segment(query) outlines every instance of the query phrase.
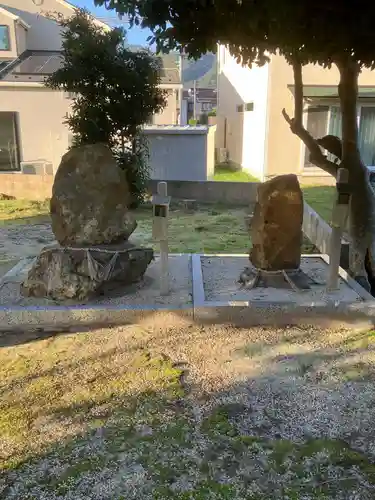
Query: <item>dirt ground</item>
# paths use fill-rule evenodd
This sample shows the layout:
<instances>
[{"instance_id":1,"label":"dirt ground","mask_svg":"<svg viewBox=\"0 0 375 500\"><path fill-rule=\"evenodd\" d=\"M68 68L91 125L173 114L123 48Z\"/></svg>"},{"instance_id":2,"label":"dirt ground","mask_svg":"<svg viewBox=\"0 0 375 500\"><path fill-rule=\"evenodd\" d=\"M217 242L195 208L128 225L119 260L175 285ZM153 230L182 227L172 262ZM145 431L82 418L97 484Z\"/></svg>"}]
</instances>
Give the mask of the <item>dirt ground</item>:
<instances>
[{"instance_id":1,"label":"dirt ground","mask_svg":"<svg viewBox=\"0 0 375 500\"><path fill-rule=\"evenodd\" d=\"M5 499L75 500L82 499L202 499L264 500L373 499L375 495L375 370L375 339L374 332L357 327L323 330L313 326L281 328L238 329L230 326L194 324L177 316L167 321L149 317L137 325L86 331L3 335L0 339L0 428L3 437L0 447L0 456L4 468L0 477L0 496Z\"/></svg>"}]
</instances>

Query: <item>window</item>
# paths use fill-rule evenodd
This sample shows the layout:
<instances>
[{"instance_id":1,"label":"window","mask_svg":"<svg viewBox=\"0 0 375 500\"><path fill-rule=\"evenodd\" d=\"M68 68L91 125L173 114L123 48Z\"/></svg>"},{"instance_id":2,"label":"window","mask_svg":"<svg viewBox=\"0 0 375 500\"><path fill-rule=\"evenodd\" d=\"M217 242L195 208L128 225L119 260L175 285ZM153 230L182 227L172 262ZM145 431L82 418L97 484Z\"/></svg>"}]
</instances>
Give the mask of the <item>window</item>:
<instances>
[{"instance_id":1,"label":"window","mask_svg":"<svg viewBox=\"0 0 375 500\"><path fill-rule=\"evenodd\" d=\"M19 153L17 131L16 113L8 112L0 112L0 171L16 171L20 169L19 160Z\"/></svg>"},{"instance_id":2,"label":"window","mask_svg":"<svg viewBox=\"0 0 375 500\"><path fill-rule=\"evenodd\" d=\"M371 106L367 107L361 107L360 111L359 134L359 147L361 154L362 159L366 166L375 166L375 107Z\"/></svg>"},{"instance_id":3,"label":"window","mask_svg":"<svg viewBox=\"0 0 375 500\"><path fill-rule=\"evenodd\" d=\"M342 120L340 106L312 106L308 108L307 119L307 129L315 139L328 134L341 137ZM359 135L359 147L362 159L367 166L375 166L375 104L372 106L358 106L358 113ZM305 152L304 167L315 167L309 161L309 153L305 148ZM334 160L335 156L328 155L329 160Z\"/></svg>"},{"instance_id":4,"label":"window","mask_svg":"<svg viewBox=\"0 0 375 500\"><path fill-rule=\"evenodd\" d=\"M208 102L202 102L202 111L210 111L212 108L212 103Z\"/></svg>"},{"instance_id":5,"label":"window","mask_svg":"<svg viewBox=\"0 0 375 500\"><path fill-rule=\"evenodd\" d=\"M247 103L239 105L236 106L237 112L239 112L241 113L245 111L253 111L254 107L254 103L252 102L248 102L250 103Z\"/></svg>"},{"instance_id":6,"label":"window","mask_svg":"<svg viewBox=\"0 0 375 500\"><path fill-rule=\"evenodd\" d=\"M0 50L3 51L9 51L10 49L10 44L9 27L5 25L0 25Z\"/></svg>"},{"instance_id":7,"label":"window","mask_svg":"<svg viewBox=\"0 0 375 500\"><path fill-rule=\"evenodd\" d=\"M306 128L314 138L318 138L322 137L327 134L327 127L329 110L329 106L312 106L308 108ZM309 150L305 147L304 168L315 167L309 160L310 155Z\"/></svg>"}]
</instances>

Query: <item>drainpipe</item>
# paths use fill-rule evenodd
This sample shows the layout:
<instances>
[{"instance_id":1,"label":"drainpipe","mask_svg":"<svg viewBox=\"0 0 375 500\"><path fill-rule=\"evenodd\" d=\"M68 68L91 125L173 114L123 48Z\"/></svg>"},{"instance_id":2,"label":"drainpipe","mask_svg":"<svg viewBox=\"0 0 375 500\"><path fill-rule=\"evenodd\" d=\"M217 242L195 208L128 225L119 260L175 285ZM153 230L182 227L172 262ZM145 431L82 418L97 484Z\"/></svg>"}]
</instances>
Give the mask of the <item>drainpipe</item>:
<instances>
[{"instance_id":1,"label":"drainpipe","mask_svg":"<svg viewBox=\"0 0 375 500\"><path fill-rule=\"evenodd\" d=\"M182 112L183 92L183 87L178 90L179 94L179 110L180 108L179 117L179 124L181 127L182 123ZM180 82L183 86L183 67L184 53L182 49L181 48L180 55L179 74L180 80Z\"/></svg>"},{"instance_id":2,"label":"drainpipe","mask_svg":"<svg viewBox=\"0 0 375 500\"><path fill-rule=\"evenodd\" d=\"M217 88L216 86L217 94L217 101L216 110L218 116L219 102L219 80L220 62L220 46L221 45L217 44L217 59L216 63L217 77L217 83L216 81Z\"/></svg>"}]
</instances>

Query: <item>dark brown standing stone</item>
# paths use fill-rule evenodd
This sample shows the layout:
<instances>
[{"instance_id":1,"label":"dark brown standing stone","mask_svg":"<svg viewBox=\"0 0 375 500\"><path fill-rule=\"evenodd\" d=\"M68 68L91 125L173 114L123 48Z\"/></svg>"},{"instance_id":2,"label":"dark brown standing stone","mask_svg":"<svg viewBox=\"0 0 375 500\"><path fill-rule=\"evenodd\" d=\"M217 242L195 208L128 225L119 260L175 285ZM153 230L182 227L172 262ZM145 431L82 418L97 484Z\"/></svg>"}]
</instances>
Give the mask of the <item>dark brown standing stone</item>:
<instances>
[{"instance_id":1,"label":"dark brown standing stone","mask_svg":"<svg viewBox=\"0 0 375 500\"><path fill-rule=\"evenodd\" d=\"M112 242L127 240L136 227L136 223L128 208L131 197L124 172L119 168L109 148L103 144L95 144L73 148L63 156L55 177L50 207L51 211L52 229L57 241L64 246L78 246L108 244Z\"/></svg>"},{"instance_id":2,"label":"dark brown standing stone","mask_svg":"<svg viewBox=\"0 0 375 500\"><path fill-rule=\"evenodd\" d=\"M259 184L257 194L257 200L252 221L251 230L252 248L250 252L250 260L254 267L264 270L272 271L296 269L300 267L302 236L303 210L303 195L295 174L277 176L266 182Z\"/></svg>"}]
</instances>

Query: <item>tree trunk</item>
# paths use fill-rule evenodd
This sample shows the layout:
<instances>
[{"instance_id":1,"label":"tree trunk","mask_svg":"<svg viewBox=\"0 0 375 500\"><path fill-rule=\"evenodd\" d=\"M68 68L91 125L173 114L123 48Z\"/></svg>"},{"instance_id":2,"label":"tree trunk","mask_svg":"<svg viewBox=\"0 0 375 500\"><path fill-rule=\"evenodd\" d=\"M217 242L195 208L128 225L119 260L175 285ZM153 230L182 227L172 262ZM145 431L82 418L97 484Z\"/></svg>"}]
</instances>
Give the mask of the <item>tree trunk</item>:
<instances>
[{"instance_id":1,"label":"tree trunk","mask_svg":"<svg viewBox=\"0 0 375 500\"><path fill-rule=\"evenodd\" d=\"M363 286L370 292L370 285L365 266L366 252L369 252L370 262L372 263L372 243L373 225L372 220L374 199L366 168L361 160L358 143L357 103L359 66L349 59L337 64L340 73L339 94L342 116L342 160L340 167L347 168L349 172L349 182L352 190L351 194L349 222L350 249L349 272Z\"/></svg>"}]
</instances>

